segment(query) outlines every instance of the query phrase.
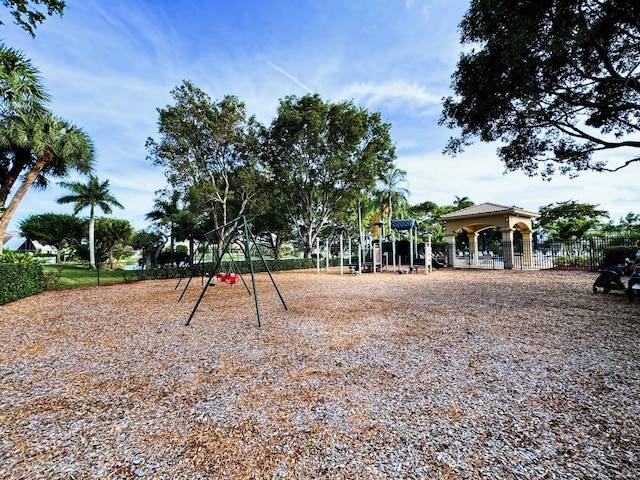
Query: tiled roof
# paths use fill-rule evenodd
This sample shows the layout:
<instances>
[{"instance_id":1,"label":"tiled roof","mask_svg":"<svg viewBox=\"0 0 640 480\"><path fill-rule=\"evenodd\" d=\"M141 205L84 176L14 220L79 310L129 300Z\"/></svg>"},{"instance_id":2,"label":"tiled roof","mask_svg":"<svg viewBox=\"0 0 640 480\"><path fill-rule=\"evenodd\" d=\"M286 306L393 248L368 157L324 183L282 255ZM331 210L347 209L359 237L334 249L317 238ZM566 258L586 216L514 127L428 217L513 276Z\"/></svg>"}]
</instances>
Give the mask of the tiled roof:
<instances>
[{"instance_id":1,"label":"tiled roof","mask_svg":"<svg viewBox=\"0 0 640 480\"><path fill-rule=\"evenodd\" d=\"M526 211L515 207L509 207L492 203L485 203L469 207L446 214L440 217L441 220L453 219L466 217L500 213L518 214L530 217L537 217L538 213Z\"/></svg>"}]
</instances>

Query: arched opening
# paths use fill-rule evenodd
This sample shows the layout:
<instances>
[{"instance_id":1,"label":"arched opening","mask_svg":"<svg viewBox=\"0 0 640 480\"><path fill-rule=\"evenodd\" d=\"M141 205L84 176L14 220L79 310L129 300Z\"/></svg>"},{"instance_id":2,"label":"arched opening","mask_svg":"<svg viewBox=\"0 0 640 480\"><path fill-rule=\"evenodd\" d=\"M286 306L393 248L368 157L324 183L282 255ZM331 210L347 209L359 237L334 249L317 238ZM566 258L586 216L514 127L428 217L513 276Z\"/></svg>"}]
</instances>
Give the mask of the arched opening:
<instances>
[{"instance_id":1,"label":"arched opening","mask_svg":"<svg viewBox=\"0 0 640 480\"><path fill-rule=\"evenodd\" d=\"M448 266L460 268L502 268L507 269L518 268L522 269L536 268L533 253L532 219L539 215L534 212L489 203L485 203L445 215L439 218L446 222L446 234L448 250ZM466 233L467 240L466 246L463 239L462 249L458 248L460 241L460 232Z\"/></svg>"}]
</instances>

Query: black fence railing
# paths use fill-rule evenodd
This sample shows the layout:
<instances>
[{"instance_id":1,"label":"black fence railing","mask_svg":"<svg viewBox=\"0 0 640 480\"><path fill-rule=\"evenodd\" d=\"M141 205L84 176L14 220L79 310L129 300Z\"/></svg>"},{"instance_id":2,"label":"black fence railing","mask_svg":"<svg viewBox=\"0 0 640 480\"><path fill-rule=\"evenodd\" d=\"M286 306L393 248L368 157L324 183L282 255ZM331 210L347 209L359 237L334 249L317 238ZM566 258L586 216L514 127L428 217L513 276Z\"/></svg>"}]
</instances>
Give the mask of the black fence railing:
<instances>
[{"instance_id":1,"label":"black fence railing","mask_svg":"<svg viewBox=\"0 0 640 480\"><path fill-rule=\"evenodd\" d=\"M441 252L445 255L448 266L460 268L510 269L556 269L597 271L624 262L626 258L635 259L640 237L606 237L594 236L574 241L564 241L549 239L539 242L532 242L521 240L515 240L511 243L505 242L492 242L482 245L478 245L478 252L472 254L467 247L462 249L457 248L455 252L445 244L434 244L433 253Z\"/></svg>"}]
</instances>

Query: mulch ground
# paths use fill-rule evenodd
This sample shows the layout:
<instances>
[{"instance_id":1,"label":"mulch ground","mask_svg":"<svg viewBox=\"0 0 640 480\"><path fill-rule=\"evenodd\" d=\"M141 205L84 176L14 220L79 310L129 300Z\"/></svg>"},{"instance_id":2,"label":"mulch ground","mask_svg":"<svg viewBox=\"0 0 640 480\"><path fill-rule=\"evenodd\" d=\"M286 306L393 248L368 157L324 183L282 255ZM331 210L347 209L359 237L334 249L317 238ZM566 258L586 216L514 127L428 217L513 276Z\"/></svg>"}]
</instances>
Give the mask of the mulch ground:
<instances>
[{"instance_id":1,"label":"mulch ground","mask_svg":"<svg viewBox=\"0 0 640 480\"><path fill-rule=\"evenodd\" d=\"M242 284L209 287L189 326L184 325L204 287L195 278L178 303L184 282L175 291L176 281L152 281L45 293L0 307L0 479L92 478L215 479L329 478L512 479L640 479L640 302L630 303L622 292L592 294L596 274L587 272L439 270L429 274L400 275L389 273L339 276L334 270L320 274L313 271L275 273L274 277L287 305L285 311L267 275L256 275L262 326L258 327L254 300Z\"/></svg>"}]
</instances>

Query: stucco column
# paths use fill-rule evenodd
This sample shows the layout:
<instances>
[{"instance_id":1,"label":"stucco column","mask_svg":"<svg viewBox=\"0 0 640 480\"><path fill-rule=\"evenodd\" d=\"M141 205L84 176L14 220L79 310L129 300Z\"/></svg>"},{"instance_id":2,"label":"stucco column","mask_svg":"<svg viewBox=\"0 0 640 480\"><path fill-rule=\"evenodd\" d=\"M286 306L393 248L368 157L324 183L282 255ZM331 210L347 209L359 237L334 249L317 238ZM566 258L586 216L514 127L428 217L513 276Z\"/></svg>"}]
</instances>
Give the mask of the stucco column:
<instances>
[{"instance_id":1,"label":"stucco column","mask_svg":"<svg viewBox=\"0 0 640 480\"><path fill-rule=\"evenodd\" d=\"M533 259L533 251L532 236L532 232L524 232L523 230L522 235L523 245L523 249L524 265L530 268L534 266Z\"/></svg>"},{"instance_id":2,"label":"stucco column","mask_svg":"<svg viewBox=\"0 0 640 480\"><path fill-rule=\"evenodd\" d=\"M474 232L467 232L467 236L469 243L469 247L470 261L471 265L476 265L477 267L478 261L478 234Z\"/></svg>"},{"instance_id":3,"label":"stucco column","mask_svg":"<svg viewBox=\"0 0 640 480\"><path fill-rule=\"evenodd\" d=\"M451 234L446 234L447 250L447 266L451 267L455 267L456 249L456 237L455 233Z\"/></svg>"},{"instance_id":4,"label":"stucco column","mask_svg":"<svg viewBox=\"0 0 640 480\"><path fill-rule=\"evenodd\" d=\"M513 239L513 232L516 230L508 227L500 229L502 235L503 253L504 265L504 269L512 269L513 267L514 252Z\"/></svg>"}]
</instances>

